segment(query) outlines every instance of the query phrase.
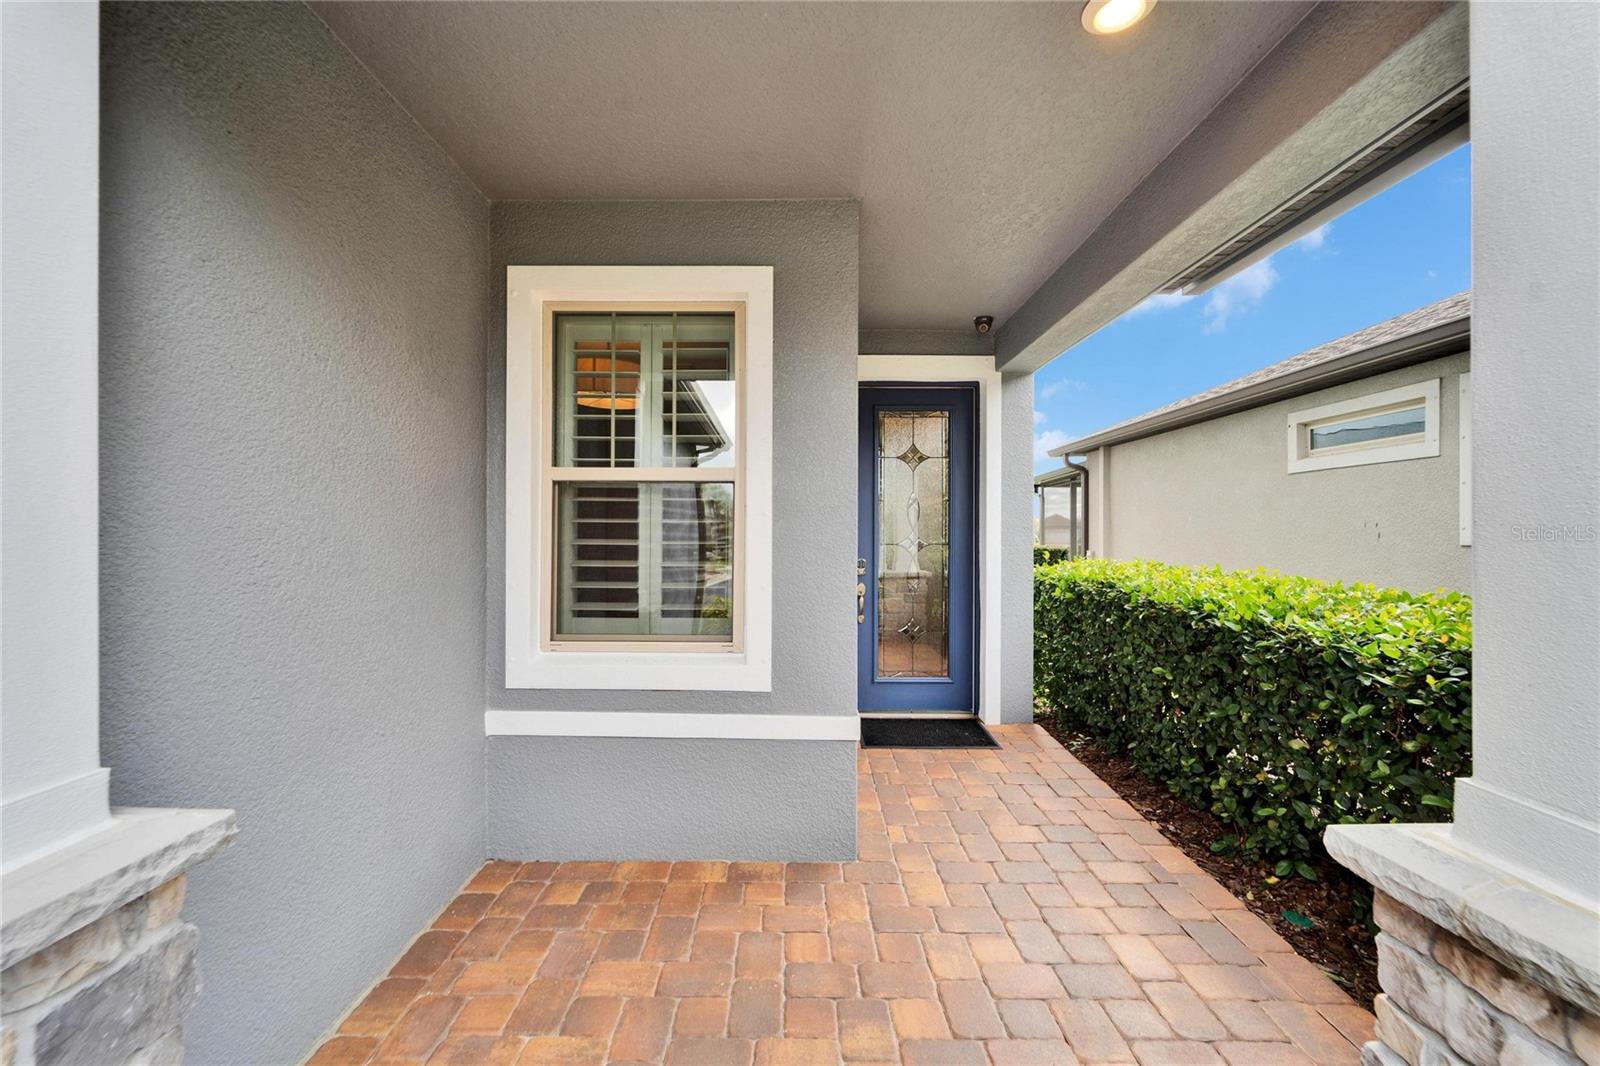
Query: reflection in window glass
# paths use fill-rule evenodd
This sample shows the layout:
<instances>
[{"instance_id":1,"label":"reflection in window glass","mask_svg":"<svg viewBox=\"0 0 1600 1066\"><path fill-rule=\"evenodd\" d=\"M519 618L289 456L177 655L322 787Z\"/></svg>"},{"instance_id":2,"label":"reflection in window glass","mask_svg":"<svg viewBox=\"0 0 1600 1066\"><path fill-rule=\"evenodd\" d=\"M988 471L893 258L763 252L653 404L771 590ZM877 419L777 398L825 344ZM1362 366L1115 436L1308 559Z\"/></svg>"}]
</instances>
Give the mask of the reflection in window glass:
<instances>
[{"instance_id":1,"label":"reflection in window glass","mask_svg":"<svg viewBox=\"0 0 1600 1066\"><path fill-rule=\"evenodd\" d=\"M1398 410L1343 419L1318 426L1309 427L1309 446L1312 451L1404 437L1421 436L1425 430L1425 406L1419 405Z\"/></svg>"},{"instance_id":2,"label":"reflection in window glass","mask_svg":"<svg viewBox=\"0 0 1600 1066\"><path fill-rule=\"evenodd\" d=\"M558 466L621 467L734 467L736 451L737 401L734 315L726 313L618 314L557 314L555 319L556 391L555 461Z\"/></svg>"},{"instance_id":3,"label":"reflection in window glass","mask_svg":"<svg viewBox=\"0 0 1600 1066\"><path fill-rule=\"evenodd\" d=\"M560 639L681 640L734 643L734 510L737 446L736 316L728 312L648 312L556 313L553 340L555 527L555 634ZM725 469L725 481L682 480L691 469ZM627 480L597 481L576 467L621 472Z\"/></svg>"},{"instance_id":4,"label":"reflection in window glass","mask_svg":"<svg viewBox=\"0 0 1600 1066\"><path fill-rule=\"evenodd\" d=\"M879 412L876 454L878 469L878 677L939 678L949 677L949 523L950 477L948 443L948 412L887 410Z\"/></svg>"},{"instance_id":5,"label":"reflection in window glass","mask_svg":"<svg viewBox=\"0 0 1600 1066\"><path fill-rule=\"evenodd\" d=\"M674 637L681 639L729 640L732 632L733 572L733 484L701 482L571 482L557 485L557 636Z\"/></svg>"}]
</instances>

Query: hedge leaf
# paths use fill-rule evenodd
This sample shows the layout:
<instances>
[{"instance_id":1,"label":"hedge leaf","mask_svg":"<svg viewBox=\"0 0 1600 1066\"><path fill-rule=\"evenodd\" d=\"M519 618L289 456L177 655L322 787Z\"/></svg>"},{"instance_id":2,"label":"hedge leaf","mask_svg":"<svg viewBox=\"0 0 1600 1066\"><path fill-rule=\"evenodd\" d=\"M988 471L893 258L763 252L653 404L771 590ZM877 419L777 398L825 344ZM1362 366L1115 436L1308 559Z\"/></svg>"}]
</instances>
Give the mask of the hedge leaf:
<instances>
[{"instance_id":1,"label":"hedge leaf","mask_svg":"<svg viewBox=\"0 0 1600 1066\"><path fill-rule=\"evenodd\" d=\"M1042 563L1035 570L1035 693L1053 708L1063 726L1089 734L1186 801L1213 812L1236 833L1226 846L1299 874L1326 825L1344 823L1439 820L1450 816L1454 779L1470 773L1471 705L1471 602L1459 593L1416 594L1362 584L1344 585L1270 572L1181 567L1152 562L1080 559Z\"/></svg>"}]
</instances>

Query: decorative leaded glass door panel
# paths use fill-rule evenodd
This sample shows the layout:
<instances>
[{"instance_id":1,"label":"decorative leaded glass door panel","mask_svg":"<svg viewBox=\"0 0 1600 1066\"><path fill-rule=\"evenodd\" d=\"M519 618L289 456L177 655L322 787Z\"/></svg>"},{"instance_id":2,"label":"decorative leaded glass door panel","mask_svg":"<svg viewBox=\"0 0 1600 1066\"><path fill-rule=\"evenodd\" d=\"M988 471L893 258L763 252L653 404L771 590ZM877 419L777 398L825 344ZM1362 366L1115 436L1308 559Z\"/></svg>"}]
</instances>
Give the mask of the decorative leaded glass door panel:
<instances>
[{"instance_id":1,"label":"decorative leaded glass door panel","mask_svg":"<svg viewBox=\"0 0 1600 1066\"><path fill-rule=\"evenodd\" d=\"M860 402L860 555L858 569L858 697L861 710L930 711L973 711L975 625L973 389L969 386L864 387Z\"/></svg>"}]
</instances>

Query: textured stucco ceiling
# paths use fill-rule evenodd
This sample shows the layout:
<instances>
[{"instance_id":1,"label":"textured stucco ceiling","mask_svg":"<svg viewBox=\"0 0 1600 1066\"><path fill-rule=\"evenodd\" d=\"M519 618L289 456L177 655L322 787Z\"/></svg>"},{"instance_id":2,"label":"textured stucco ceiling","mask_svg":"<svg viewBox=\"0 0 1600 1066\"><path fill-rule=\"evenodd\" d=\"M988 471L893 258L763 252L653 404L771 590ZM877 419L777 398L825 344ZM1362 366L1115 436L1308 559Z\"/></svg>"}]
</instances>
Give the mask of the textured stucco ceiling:
<instances>
[{"instance_id":1,"label":"textured stucco ceiling","mask_svg":"<svg viewBox=\"0 0 1600 1066\"><path fill-rule=\"evenodd\" d=\"M1161 3L1146 22L1120 37L1096 38L1080 29L1078 3L408 3L316 3L314 9L491 199L779 198L849 197L861 200L861 326L966 329L979 312L1005 319L1303 15L1309 4L1196 1Z\"/></svg>"}]
</instances>

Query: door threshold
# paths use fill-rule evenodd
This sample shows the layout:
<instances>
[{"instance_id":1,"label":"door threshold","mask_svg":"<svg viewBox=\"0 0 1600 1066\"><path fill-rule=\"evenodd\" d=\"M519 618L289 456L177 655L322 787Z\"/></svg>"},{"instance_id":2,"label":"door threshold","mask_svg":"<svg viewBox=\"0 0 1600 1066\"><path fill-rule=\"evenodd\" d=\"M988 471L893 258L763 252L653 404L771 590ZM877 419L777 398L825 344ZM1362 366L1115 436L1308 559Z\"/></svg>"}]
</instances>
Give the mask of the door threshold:
<instances>
[{"instance_id":1,"label":"door threshold","mask_svg":"<svg viewBox=\"0 0 1600 1066\"><path fill-rule=\"evenodd\" d=\"M953 719L978 718L977 712L917 711L896 711L858 711L858 717L863 718L894 719Z\"/></svg>"}]
</instances>

